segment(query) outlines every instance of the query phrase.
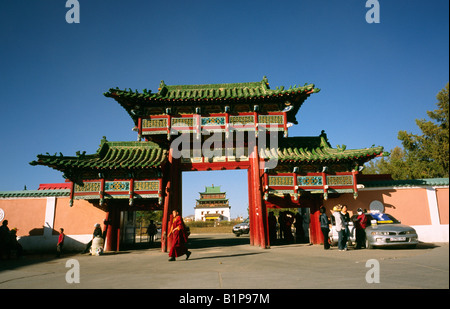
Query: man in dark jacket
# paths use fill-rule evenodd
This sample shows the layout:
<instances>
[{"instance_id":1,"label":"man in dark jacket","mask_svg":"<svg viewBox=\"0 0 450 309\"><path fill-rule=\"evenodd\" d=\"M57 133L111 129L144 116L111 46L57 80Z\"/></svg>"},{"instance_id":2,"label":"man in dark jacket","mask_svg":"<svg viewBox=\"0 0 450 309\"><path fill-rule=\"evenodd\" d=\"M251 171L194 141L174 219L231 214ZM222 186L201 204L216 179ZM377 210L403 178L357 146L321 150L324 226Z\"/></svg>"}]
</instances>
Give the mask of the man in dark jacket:
<instances>
[{"instance_id":1,"label":"man in dark jacket","mask_svg":"<svg viewBox=\"0 0 450 309\"><path fill-rule=\"evenodd\" d=\"M330 222L326 214L326 212L325 207L321 206L319 212L320 210L320 224L324 239L324 249L327 250L330 248L329 239L329 226Z\"/></svg>"},{"instance_id":2,"label":"man in dark jacket","mask_svg":"<svg viewBox=\"0 0 450 309\"><path fill-rule=\"evenodd\" d=\"M356 245L355 249L365 248L365 242L366 238L365 229L367 225L367 218L362 209L358 208L357 210L358 216L354 222L355 227L356 231Z\"/></svg>"}]
</instances>

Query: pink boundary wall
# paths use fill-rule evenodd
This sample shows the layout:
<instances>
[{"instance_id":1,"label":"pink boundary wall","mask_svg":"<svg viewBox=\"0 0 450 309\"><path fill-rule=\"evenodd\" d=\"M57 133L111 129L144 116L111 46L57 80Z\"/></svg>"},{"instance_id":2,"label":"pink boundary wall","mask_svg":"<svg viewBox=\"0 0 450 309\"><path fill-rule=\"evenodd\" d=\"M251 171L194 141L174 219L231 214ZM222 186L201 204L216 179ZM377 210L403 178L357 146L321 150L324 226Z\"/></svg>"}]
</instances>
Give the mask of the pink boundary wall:
<instances>
[{"instance_id":1,"label":"pink boundary wall","mask_svg":"<svg viewBox=\"0 0 450 309\"><path fill-rule=\"evenodd\" d=\"M74 201L74 205L69 207L69 197L46 197L32 198L34 197L22 198L0 198L0 208L4 213L10 229L14 228L18 229L17 233L19 241L25 250L34 251L51 251L55 250L60 228L64 228L64 232L66 236L65 245L66 250L74 251L83 250L88 242L92 239L92 235L95 223L100 223L103 230L104 226L103 222L106 217L106 213L84 200L80 200Z\"/></svg>"}]
</instances>

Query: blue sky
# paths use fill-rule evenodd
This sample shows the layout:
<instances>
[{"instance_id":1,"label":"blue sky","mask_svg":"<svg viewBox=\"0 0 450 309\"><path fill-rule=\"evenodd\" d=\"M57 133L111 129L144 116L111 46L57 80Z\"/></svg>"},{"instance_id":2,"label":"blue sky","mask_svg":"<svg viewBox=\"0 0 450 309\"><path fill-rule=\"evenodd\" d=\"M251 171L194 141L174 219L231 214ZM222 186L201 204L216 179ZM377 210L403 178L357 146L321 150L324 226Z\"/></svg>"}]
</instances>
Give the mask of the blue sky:
<instances>
[{"instance_id":1,"label":"blue sky","mask_svg":"<svg viewBox=\"0 0 450 309\"><path fill-rule=\"evenodd\" d=\"M110 141L137 140L131 119L115 101L102 95L111 87L157 90L160 80L169 85L260 81L266 75L272 88L313 82L321 91L308 99L297 114L299 124L290 129L289 136L317 136L324 129L332 145L345 144L349 149L382 145L388 151L400 144L396 134L401 130L420 134L414 120L426 117L426 111L435 109L436 95L449 80L449 0L380 0L380 24L366 23L366 0L330 1L260 1L238 0L218 1L80 0L80 24L68 24L65 19L66 12L65 1L19 1L8 0L0 2L0 150L0 191L35 189L42 183L63 182L61 173L46 167L28 165L39 154L61 152L65 155L74 155L77 150L95 153L103 135ZM229 193L233 217L244 213L247 206L247 175L236 172L219 174L210 172L205 174L183 173L183 194L184 214L194 213L190 207L206 185L214 183Z\"/></svg>"}]
</instances>

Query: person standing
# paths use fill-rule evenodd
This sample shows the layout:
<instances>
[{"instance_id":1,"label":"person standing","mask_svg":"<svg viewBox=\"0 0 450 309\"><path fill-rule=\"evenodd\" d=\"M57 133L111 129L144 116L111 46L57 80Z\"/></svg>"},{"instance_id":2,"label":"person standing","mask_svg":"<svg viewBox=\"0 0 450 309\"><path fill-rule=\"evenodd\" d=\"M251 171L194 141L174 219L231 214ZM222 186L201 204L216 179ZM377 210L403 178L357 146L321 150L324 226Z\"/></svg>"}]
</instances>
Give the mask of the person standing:
<instances>
[{"instance_id":1,"label":"person standing","mask_svg":"<svg viewBox=\"0 0 450 309\"><path fill-rule=\"evenodd\" d=\"M97 223L94 225L94 229L92 238L88 243L86 246L85 250L81 253L87 253L89 252L92 245L92 242L95 237L103 237L103 233L101 229L101 227L99 223Z\"/></svg>"},{"instance_id":2,"label":"person standing","mask_svg":"<svg viewBox=\"0 0 450 309\"><path fill-rule=\"evenodd\" d=\"M0 259L4 258L5 255L8 260L10 257L10 230L8 226L8 220L4 220L1 227L0 228Z\"/></svg>"},{"instance_id":3,"label":"person standing","mask_svg":"<svg viewBox=\"0 0 450 309\"><path fill-rule=\"evenodd\" d=\"M17 239L17 228L13 228L10 232L10 249L16 252L16 258L18 259L22 257L23 252L23 248Z\"/></svg>"},{"instance_id":4,"label":"person standing","mask_svg":"<svg viewBox=\"0 0 450 309\"><path fill-rule=\"evenodd\" d=\"M280 240L284 239L285 221L285 215L284 211L280 211L282 212L279 212L278 220L279 228L279 238Z\"/></svg>"},{"instance_id":5,"label":"person standing","mask_svg":"<svg viewBox=\"0 0 450 309\"><path fill-rule=\"evenodd\" d=\"M341 214L342 206L340 205L336 205L333 209L334 213L333 214L335 221L336 230L338 233L338 247L339 251L344 251L346 250L345 245L345 230L344 219L342 213Z\"/></svg>"},{"instance_id":6,"label":"person standing","mask_svg":"<svg viewBox=\"0 0 450 309\"><path fill-rule=\"evenodd\" d=\"M63 228L60 228L60 233L58 237L57 250L56 257L59 258L61 256L63 248L64 242L65 237L64 230Z\"/></svg>"},{"instance_id":7,"label":"person standing","mask_svg":"<svg viewBox=\"0 0 450 309\"><path fill-rule=\"evenodd\" d=\"M365 248L366 235L365 231L367 224L367 218L362 209L358 207L357 211L358 215L354 223L355 224L356 234L356 245L355 249Z\"/></svg>"},{"instance_id":8,"label":"person standing","mask_svg":"<svg viewBox=\"0 0 450 309\"><path fill-rule=\"evenodd\" d=\"M169 254L169 261L175 261L177 256L178 257L186 254L186 260L190 258L191 252L187 250L186 244L188 237L186 233L186 228L182 219L177 210L173 210L172 217L172 225L168 237L172 237L172 241L171 246L172 244Z\"/></svg>"},{"instance_id":9,"label":"person standing","mask_svg":"<svg viewBox=\"0 0 450 309\"><path fill-rule=\"evenodd\" d=\"M323 234L324 240L324 249L327 250L330 248L329 239L329 228L330 222L326 214L326 212L325 207L321 206L319 210L320 212L320 221L321 229Z\"/></svg>"},{"instance_id":10,"label":"person standing","mask_svg":"<svg viewBox=\"0 0 450 309\"><path fill-rule=\"evenodd\" d=\"M147 229L147 233L149 236L149 241L152 245L154 243L154 239L156 234L157 234L157 229L156 225L155 225L153 220L150 220L150 223Z\"/></svg>"},{"instance_id":11,"label":"person standing","mask_svg":"<svg viewBox=\"0 0 450 309\"><path fill-rule=\"evenodd\" d=\"M342 218L343 216L343 221L345 228L345 239L344 243L345 245L345 249L346 251L348 247L348 243L350 239L350 232L349 228L350 216L347 210L347 206L345 205L343 205L341 210Z\"/></svg>"},{"instance_id":12,"label":"person standing","mask_svg":"<svg viewBox=\"0 0 450 309\"><path fill-rule=\"evenodd\" d=\"M303 243L305 238L304 236L303 221L303 217L299 210L295 215L295 222L294 222L296 237L296 242L299 243Z\"/></svg>"},{"instance_id":13,"label":"person standing","mask_svg":"<svg viewBox=\"0 0 450 309\"><path fill-rule=\"evenodd\" d=\"M273 212L269 212L268 219L269 235L270 243L273 244L275 243L277 236L277 220Z\"/></svg>"}]
</instances>

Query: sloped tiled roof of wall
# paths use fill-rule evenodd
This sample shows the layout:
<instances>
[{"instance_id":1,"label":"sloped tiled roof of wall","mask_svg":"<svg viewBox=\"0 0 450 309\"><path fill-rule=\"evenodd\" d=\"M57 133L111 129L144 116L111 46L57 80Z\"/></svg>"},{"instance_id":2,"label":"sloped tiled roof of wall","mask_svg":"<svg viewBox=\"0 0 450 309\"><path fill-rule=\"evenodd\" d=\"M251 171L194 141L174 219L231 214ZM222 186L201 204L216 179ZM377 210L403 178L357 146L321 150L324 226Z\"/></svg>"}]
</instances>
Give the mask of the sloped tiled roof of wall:
<instances>
[{"instance_id":1,"label":"sloped tiled roof of wall","mask_svg":"<svg viewBox=\"0 0 450 309\"><path fill-rule=\"evenodd\" d=\"M166 159L167 150L160 148L156 143L150 142L110 142L103 140L96 154L89 155L79 154L77 156L49 155L38 155L36 161L29 162L32 165L43 165L48 166L60 171L64 171L71 168L80 169L106 170L109 169L146 169L159 167Z\"/></svg>"},{"instance_id":2,"label":"sloped tiled roof of wall","mask_svg":"<svg viewBox=\"0 0 450 309\"><path fill-rule=\"evenodd\" d=\"M399 180L378 180L372 181L368 180L364 180L359 183L363 184L366 188L371 187L421 187L444 186L449 186L449 178L430 178L428 179L421 179Z\"/></svg>"},{"instance_id":3,"label":"sloped tiled roof of wall","mask_svg":"<svg viewBox=\"0 0 450 309\"><path fill-rule=\"evenodd\" d=\"M59 190L31 190L9 191L0 191L0 198L35 198L39 197L46 198L44 197L63 196L69 196L70 194L70 189L61 189Z\"/></svg>"}]
</instances>

